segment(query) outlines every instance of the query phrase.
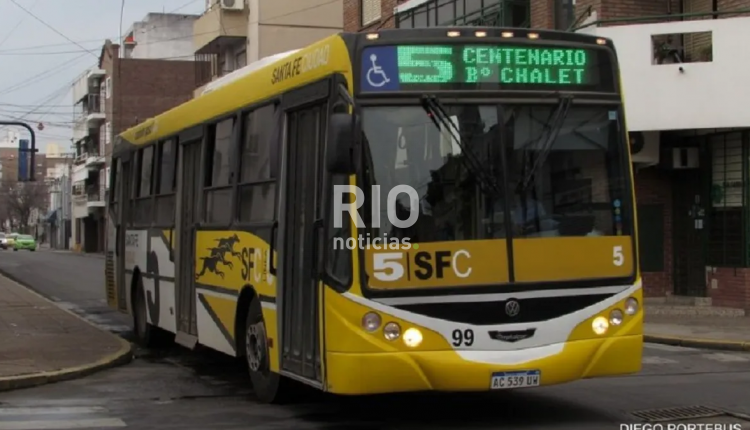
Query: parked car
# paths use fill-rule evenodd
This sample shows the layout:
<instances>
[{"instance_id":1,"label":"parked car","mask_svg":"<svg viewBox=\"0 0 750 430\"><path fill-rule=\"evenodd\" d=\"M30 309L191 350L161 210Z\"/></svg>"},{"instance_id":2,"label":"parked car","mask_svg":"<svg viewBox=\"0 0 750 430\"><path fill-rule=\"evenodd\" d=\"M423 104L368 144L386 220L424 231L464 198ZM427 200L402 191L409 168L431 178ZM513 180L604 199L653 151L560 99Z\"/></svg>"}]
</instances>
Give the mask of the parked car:
<instances>
[{"instance_id":1,"label":"parked car","mask_svg":"<svg viewBox=\"0 0 750 430\"><path fill-rule=\"evenodd\" d=\"M8 249L7 240L6 234L4 232L0 232L0 249L6 250Z\"/></svg>"},{"instance_id":2,"label":"parked car","mask_svg":"<svg viewBox=\"0 0 750 430\"><path fill-rule=\"evenodd\" d=\"M14 241L14 251L17 251L23 249L31 251L36 251L37 245L36 241L34 237L29 235L18 235Z\"/></svg>"},{"instance_id":3,"label":"parked car","mask_svg":"<svg viewBox=\"0 0 750 430\"><path fill-rule=\"evenodd\" d=\"M10 234L6 236L6 244L7 248L13 248L14 243L15 239L18 235L18 233L10 233Z\"/></svg>"}]
</instances>

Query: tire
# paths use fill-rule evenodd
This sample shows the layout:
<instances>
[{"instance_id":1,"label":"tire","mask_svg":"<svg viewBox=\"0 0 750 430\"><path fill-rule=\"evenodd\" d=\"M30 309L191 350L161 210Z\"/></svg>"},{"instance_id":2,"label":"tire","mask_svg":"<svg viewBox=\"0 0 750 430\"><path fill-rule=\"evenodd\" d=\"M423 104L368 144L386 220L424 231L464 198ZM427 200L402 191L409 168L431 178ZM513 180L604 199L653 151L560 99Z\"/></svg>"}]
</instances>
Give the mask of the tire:
<instances>
[{"instance_id":1,"label":"tire","mask_svg":"<svg viewBox=\"0 0 750 430\"><path fill-rule=\"evenodd\" d=\"M18 248L14 248L14 252L17 252L18 250Z\"/></svg>"},{"instance_id":2,"label":"tire","mask_svg":"<svg viewBox=\"0 0 750 430\"><path fill-rule=\"evenodd\" d=\"M167 345L167 333L163 330L148 323L148 310L146 306L145 290L142 283L142 280L139 275L136 281L135 295L133 299L133 328L136 340L138 344L144 347L153 349L163 347Z\"/></svg>"},{"instance_id":3,"label":"tire","mask_svg":"<svg viewBox=\"0 0 750 430\"><path fill-rule=\"evenodd\" d=\"M286 378L270 370L270 365L265 324L259 299L256 297L251 301L245 325L245 334L242 344L245 359L254 391L259 400L264 403L281 404L292 401L292 394L295 390L292 386L293 382Z\"/></svg>"}]
</instances>

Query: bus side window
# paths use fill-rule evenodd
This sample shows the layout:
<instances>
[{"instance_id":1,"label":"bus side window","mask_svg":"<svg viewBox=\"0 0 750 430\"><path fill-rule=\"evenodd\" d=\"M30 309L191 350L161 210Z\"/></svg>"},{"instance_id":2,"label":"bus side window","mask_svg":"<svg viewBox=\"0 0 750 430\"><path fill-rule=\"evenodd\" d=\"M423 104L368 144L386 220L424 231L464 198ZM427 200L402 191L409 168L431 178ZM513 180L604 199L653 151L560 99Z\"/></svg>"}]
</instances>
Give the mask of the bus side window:
<instances>
[{"instance_id":1,"label":"bus side window","mask_svg":"<svg viewBox=\"0 0 750 430\"><path fill-rule=\"evenodd\" d=\"M232 183L232 164L231 160L235 125L235 117L230 117L208 127L209 131L206 150L204 186L204 219L207 223L228 226L232 220L232 213L231 209L233 188Z\"/></svg>"},{"instance_id":2,"label":"bus side window","mask_svg":"<svg viewBox=\"0 0 750 430\"><path fill-rule=\"evenodd\" d=\"M154 166L154 154L155 146L151 145L140 150L138 169L135 176L138 182L138 187L134 189L135 194L134 207L135 212L133 217L135 225L144 226L150 226L152 223L153 210L152 188L152 182Z\"/></svg>"},{"instance_id":3,"label":"bus side window","mask_svg":"<svg viewBox=\"0 0 750 430\"><path fill-rule=\"evenodd\" d=\"M156 224L159 226L170 227L174 225L175 211L175 184L174 180L177 161L175 139L169 139L159 143L157 150L157 156L154 174L154 188L156 211Z\"/></svg>"},{"instance_id":4,"label":"bus side window","mask_svg":"<svg viewBox=\"0 0 750 430\"><path fill-rule=\"evenodd\" d=\"M136 224L136 199L137 199L141 180L140 169L142 162L143 149L140 149L134 153L129 173L129 186L128 195L123 197L123 203L128 207L127 212L128 214L126 224L131 227Z\"/></svg>"},{"instance_id":5,"label":"bus side window","mask_svg":"<svg viewBox=\"0 0 750 430\"><path fill-rule=\"evenodd\" d=\"M258 108L245 115L242 120L243 131L240 146L240 157L238 218L242 223L270 222L276 220L276 180L272 173L272 152L277 142L273 141L274 127L276 127L276 105L270 104Z\"/></svg>"},{"instance_id":6,"label":"bus side window","mask_svg":"<svg viewBox=\"0 0 750 430\"><path fill-rule=\"evenodd\" d=\"M121 188L119 175L121 163L119 159L113 158L111 164L110 170L109 185L110 192L109 193L109 216L119 224L118 202L120 199L120 188Z\"/></svg>"}]
</instances>

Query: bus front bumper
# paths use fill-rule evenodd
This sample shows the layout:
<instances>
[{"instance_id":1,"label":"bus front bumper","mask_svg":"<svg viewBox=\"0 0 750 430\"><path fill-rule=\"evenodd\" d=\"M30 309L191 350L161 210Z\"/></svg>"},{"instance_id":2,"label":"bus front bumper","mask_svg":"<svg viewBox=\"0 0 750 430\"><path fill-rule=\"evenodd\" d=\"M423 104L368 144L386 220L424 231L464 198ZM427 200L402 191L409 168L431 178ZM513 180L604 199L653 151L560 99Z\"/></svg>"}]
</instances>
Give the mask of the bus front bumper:
<instances>
[{"instance_id":1,"label":"bus front bumper","mask_svg":"<svg viewBox=\"0 0 750 430\"><path fill-rule=\"evenodd\" d=\"M641 370L643 335L631 335L573 341L541 347L557 353L542 358L523 362L509 363L506 357L523 351L435 351L371 353L365 354L327 352L328 392L353 395L423 391L490 391L493 373L520 371L539 371L540 386L553 385L588 378L620 375L636 373Z\"/></svg>"}]
</instances>

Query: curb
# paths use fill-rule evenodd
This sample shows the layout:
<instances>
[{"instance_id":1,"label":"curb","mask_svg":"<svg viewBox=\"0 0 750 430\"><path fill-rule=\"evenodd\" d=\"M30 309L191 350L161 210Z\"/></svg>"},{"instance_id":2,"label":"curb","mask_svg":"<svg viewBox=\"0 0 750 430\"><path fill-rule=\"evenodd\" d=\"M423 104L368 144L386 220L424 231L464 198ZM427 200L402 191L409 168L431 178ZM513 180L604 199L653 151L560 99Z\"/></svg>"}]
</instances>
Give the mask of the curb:
<instances>
[{"instance_id":1,"label":"curb","mask_svg":"<svg viewBox=\"0 0 750 430\"><path fill-rule=\"evenodd\" d=\"M84 377L99 371L129 363L132 359L132 349L131 344L123 339L118 337L121 346L118 351L103 358L93 363L64 369L58 371L37 373L1 378L0 379L0 392L32 387Z\"/></svg>"},{"instance_id":2,"label":"curb","mask_svg":"<svg viewBox=\"0 0 750 430\"><path fill-rule=\"evenodd\" d=\"M693 338L678 337L655 335L644 335L644 342L664 344L674 346L729 351L741 351L743 352L750 351L750 342L724 340L720 340Z\"/></svg>"},{"instance_id":3,"label":"curb","mask_svg":"<svg viewBox=\"0 0 750 430\"><path fill-rule=\"evenodd\" d=\"M117 339L120 345L119 350L92 363L66 368L57 371L34 373L0 378L0 392L32 387L84 377L99 371L126 364L132 361L133 355L131 343L116 335L102 329L91 322L71 311L60 307L54 302L18 280L4 271L0 270L0 275L22 288L52 305L56 308L73 316L79 320Z\"/></svg>"}]
</instances>

